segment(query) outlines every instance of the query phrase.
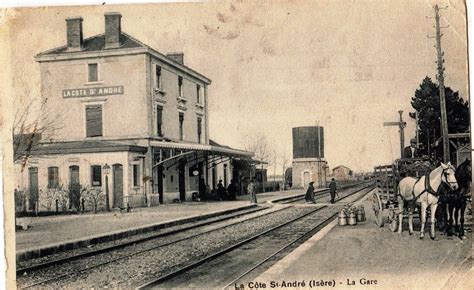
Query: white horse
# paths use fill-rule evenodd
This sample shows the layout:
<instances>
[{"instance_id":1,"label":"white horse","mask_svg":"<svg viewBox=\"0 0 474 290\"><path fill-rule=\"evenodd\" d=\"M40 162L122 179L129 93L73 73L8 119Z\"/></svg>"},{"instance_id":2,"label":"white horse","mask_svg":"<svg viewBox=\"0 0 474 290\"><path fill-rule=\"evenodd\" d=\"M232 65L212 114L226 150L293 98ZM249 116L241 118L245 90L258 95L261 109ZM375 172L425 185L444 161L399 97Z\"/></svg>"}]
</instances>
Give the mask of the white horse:
<instances>
[{"instance_id":1,"label":"white horse","mask_svg":"<svg viewBox=\"0 0 474 290\"><path fill-rule=\"evenodd\" d=\"M408 200L409 220L409 232L411 236L413 233L413 214L415 203L421 204L421 228L420 239L424 239L424 230L426 219L426 211L429 205L431 214L431 227L430 236L434 241L435 235L435 214L438 203L438 190L442 182L446 183L450 188L452 190L456 190L458 186L455 176L455 168L450 163L446 164L441 163L441 165L426 175L419 178L407 177L403 178L399 183L398 188L399 220L399 224L398 233L401 234L402 230L404 202Z\"/></svg>"}]
</instances>

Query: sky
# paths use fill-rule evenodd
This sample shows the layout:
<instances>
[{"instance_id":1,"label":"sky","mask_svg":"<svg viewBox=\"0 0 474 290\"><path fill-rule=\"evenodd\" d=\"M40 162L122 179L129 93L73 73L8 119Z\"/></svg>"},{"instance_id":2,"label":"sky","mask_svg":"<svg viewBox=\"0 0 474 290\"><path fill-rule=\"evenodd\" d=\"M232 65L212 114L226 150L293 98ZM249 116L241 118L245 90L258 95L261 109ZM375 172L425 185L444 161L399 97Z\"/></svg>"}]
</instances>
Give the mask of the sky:
<instances>
[{"instance_id":1,"label":"sky","mask_svg":"<svg viewBox=\"0 0 474 290\"><path fill-rule=\"evenodd\" d=\"M13 97L18 104L25 103L25 91L30 98L39 94L39 67L32 57L39 52L66 44L65 17L83 16L84 38L104 32L103 12L117 11L122 14L122 30L163 53L183 51L186 65L209 77L212 81L209 92L210 137L219 143L242 149L249 136L264 135L278 155L292 156L292 140L291 131L292 127L320 125L324 127L325 157L330 168L345 165L356 171L371 171L375 165L389 164L400 155L398 127L383 127L383 122L399 120L398 110L403 110L408 125L405 131L405 146L415 134L415 123L408 116L411 98L425 76L436 78L436 57L435 40L426 36L434 36L434 14L433 5L448 6L442 13L441 26L450 26L443 30L442 45L445 55L445 84L458 91L463 98L468 99L467 50L464 3L460 1L294 1L244 1L195 3L27 8L8 11L6 22L10 30L10 36Z\"/></svg>"}]
</instances>

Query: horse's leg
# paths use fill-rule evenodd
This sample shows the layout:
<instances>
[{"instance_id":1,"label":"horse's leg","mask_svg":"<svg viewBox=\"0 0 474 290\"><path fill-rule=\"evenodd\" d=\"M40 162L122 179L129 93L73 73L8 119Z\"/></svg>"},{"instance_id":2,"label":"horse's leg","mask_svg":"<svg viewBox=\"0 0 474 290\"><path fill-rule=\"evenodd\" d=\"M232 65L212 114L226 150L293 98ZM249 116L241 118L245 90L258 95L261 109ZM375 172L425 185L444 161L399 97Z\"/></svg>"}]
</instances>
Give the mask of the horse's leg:
<instances>
[{"instance_id":1,"label":"horse's leg","mask_svg":"<svg viewBox=\"0 0 474 290\"><path fill-rule=\"evenodd\" d=\"M412 235L413 235L413 217L414 207L415 205L413 204L408 207L408 212L409 210L408 214L409 230L409 234Z\"/></svg>"},{"instance_id":2,"label":"horse's leg","mask_svg":"<svg viewBox=\"0 0 474 290\"><path fill-rule=\"evenodd\" d=\"M398 204L399 216L398 233L401 234L402 234L403 215L404 205L404 200L399 195L398 200Z\"/></svg>"},{"instance_id":3,"label":"horse's leg","mask_svg":"<svg viewBox=\"0 0 474 290\"><path fill-rule=\"evenodd\" d=\"M424 237L424 231L426 219L427 202L421 202L421 212L420 210L421 217L420 219L421 225L420 235L420 239L423 239Z\"/></svg>"},{"instance_id":4,"label":"horse's leg","mask_svg":"<svg viewBox=\"0 0 474 290\"><path fill-rule=\"evenodd\" d=\"M461 202L460 200L460 230L459 237L462 238L465 236L464 229L464 215L467 204L467 199L465 198L463 198Z\"/></svg>"},{"instance_id":5,"label":"horse's leg","mask_svg":"<svg viewBox=\"0 0 474 290\"><path fill-rule=\"evenodd\" d=\"M432 203L430 207L431 209L431 226L430 237L433 241L435 238L435 213L437 209L437 203L435 202L436 203Z\"/></svg>"},{"instance_id":6,"label":"horse's leg","mask_svg":"<svg viewBox=\"0 0 474 290\"><path fill-rule=\"evenodd\" d=\"M459 211L460 207L459 202L457 199L454 203L453 208L454 206L454 215L455 231L453 232L459 232L459 225L458 221L459 215Z\"/></svg>"},{"instance_id":7,"label":"horse's leg","mask_svg":"<svg viewBox=\"0 0 474 290\"><path fill-rule=\"evenodd\" d=\"M452 236L453 232L452 230L453 222L453 217L454 205L453 201L449 201L448 204L448 220L447 229L446 231L448 236Z\"/></svg>"}]
</instances>

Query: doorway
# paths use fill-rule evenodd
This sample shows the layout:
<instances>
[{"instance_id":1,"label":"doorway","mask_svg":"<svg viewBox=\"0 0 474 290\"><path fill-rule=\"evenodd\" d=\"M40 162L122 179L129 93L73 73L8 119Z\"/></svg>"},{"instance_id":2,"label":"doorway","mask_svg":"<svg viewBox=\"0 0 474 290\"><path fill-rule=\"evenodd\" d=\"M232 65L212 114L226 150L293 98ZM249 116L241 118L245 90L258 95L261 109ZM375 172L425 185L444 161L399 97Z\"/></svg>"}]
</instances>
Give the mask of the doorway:
<instances>
[{"instance_id":1,"label":"doorway","mask_svg":"<svg viewBox=\"0 0 474 290\"><path fill-rule=\"evenodd\" d=\"M29 170L29 208L30 210L34 210L36 209L36 205L38 198L38 168L36 167L30 167Z\"/></svg>"},{"instance_id":2,"label":"doorway","mask_svg":"<svg viewBox=\"0 0 474 290\"><path fill-rule=\"evenodd\" d=\"M181 202L184 202L185 200L186 195L185 182L185 161L183 160L182 159L179 163L178 169L179 173L178 179L179 187L179 197Z\"/></svg>"},{"instance_id":3,"label":"doorway","mask_svg":"<svg viewBox=\"0 0 474 290\"><path fill-rule=\"evenodd\" d=\"M120 164L114 164L113 167L113 197L114 195L113 202L113 206L114 208L119 207L123 207L123 166Z\"/></svg>"},{"instance_id":4,"label":"doorway","mask_svg":"<svg viewBox=\"0 0 474 290\"><path fill-rule=\"evenodd\" d=\"M307 185L310 181L310 173L309 171L305 171L303 175L303 187Z\"/></svg>"}]
</instances>

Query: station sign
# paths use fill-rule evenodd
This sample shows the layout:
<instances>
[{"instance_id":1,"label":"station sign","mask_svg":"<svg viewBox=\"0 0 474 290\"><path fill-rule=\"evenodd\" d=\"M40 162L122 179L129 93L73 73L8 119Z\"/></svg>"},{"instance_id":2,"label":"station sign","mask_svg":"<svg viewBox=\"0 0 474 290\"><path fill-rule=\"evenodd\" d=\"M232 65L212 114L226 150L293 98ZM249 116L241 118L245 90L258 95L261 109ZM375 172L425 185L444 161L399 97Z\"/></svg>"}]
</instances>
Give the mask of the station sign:
<instances>
[{"instance_id":1,"label":"station sign","mask_svg":"<svg viewBox=\"0 0 474 290\"><path fill-rule=\"evenodd\" d=\"M90 88L70 89L66 89L62 91L62 94L63 98L89 97L99 96L118 95L123 95L124 91L124 87L122 86L110 86L108 87L100 87Z\"/></svg>"}]
</instances>

